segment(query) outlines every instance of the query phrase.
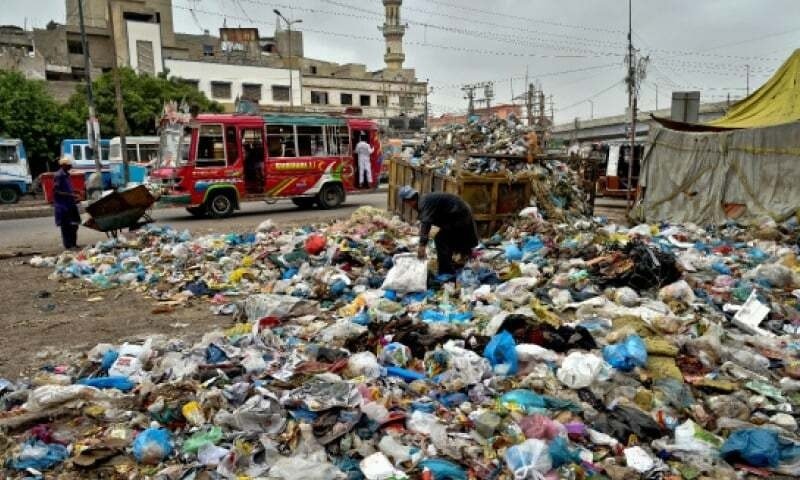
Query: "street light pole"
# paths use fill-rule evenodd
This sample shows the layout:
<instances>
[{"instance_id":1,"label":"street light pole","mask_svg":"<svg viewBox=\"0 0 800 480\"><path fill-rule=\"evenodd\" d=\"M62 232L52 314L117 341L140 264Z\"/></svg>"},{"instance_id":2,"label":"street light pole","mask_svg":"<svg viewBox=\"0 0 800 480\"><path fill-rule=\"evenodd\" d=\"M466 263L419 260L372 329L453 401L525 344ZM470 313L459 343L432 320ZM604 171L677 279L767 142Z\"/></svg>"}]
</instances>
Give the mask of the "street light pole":
<instances>
[{"instance_id":1,"label":"street light pole","mask_svg":"<svg viewBox=\"0 0 800 480\"><path fill-rule=\"evenodd\" d=\"M102 167L100 159L100 146L96 140L100 133L94 131L96 115L91 75L91 65L85 28L83 6L83 0L78 0L79 19L81 42L83 52L84 64L84 73L87 86L87 101L89 117L89 127L88 129L90 146L92 150L96 169L99 178Z\"/></svg>"},{"instance_id":2,"label":"street light pole","mask_svg":"<svg viewBox=\"0 0 800 480\"><path fill-rule=\"evenodd\" d=\"M293 91L293 74L292 70L293 60L293 50L292 27L293 24L301 23L302 19L291 21L284 17L279 10L273 8L273 12L281 19L285 22L287 26L289 47L289 75L290 97L290 110L294 110Z\"/></svg>"}]
</instances>

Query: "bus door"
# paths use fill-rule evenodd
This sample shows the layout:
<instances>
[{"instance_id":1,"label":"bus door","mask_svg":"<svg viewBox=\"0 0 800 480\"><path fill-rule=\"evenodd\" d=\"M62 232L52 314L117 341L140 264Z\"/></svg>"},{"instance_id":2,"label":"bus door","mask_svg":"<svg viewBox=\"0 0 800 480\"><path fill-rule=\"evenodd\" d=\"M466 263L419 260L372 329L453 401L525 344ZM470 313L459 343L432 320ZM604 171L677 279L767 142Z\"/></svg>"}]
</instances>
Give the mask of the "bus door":
<instances>
[{"instance_id":1,"label":"bus door","mask_svg":"<svg viewBox=\"0 0 800 480\"><path fill-rule=\"evenodd\" d=\"M241 140L241 150L243 162L245 186L247 193L257 194L263 193L265 185L264 168L265 150L265 146L263 134L263 127L253 126L239 127L239 137Z\"/></svg>"},{"instance_id":2,"label":"bus door","mask_svg":"<svg viewBox=\"0 0 800 480\"><path fill-rule=\"evenodd\" d=\"M359 128L353 128L351 132L352 157L355 171L354 187L357 189L372 188L376 182L380 174L379 157L379 142L376 130L370 130ZM370 157L370 175L368 176L369 184L365 186L366 181L362 175L362 171L361 166L358 161L358 155L356 152L356 147L361 140L365 141L374 149Z\"/></svg>"},{"instance_id":3,"label":"bus door","mask_svg":"<svg viewBox=\"0 0 800 480\"><path fill-rule=\"evenodd\" d=\"M241 167L239 163L240 151L236 126L220 124L201 124L198 129L197 152L193 175L196 181L196 185L200 185L200 190L206 191L224 184L233 185L241 194L243 189Z\"/></svg>"}]
</instances>

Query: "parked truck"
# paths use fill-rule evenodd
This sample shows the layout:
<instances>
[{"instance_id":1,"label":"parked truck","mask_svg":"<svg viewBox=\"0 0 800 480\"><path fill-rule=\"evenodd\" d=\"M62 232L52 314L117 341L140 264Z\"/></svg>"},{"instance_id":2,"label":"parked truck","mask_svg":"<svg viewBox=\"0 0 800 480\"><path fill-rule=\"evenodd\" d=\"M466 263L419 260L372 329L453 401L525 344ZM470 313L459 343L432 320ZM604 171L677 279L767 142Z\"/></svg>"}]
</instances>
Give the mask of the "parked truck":
<instances>
[{"instance_id":1,"label":"parked truck","mask_svg":"<svg viewBox=\"0 0 800 480\"><path fill-rule=\"evenodd\" d=\"M32 180L29 169L25 149L23 143L20 139L10 138L0 138L0 203L5 204L12 204L18 202L21 195L29 193L31 189Z\"/></svg>"}]
</instances>

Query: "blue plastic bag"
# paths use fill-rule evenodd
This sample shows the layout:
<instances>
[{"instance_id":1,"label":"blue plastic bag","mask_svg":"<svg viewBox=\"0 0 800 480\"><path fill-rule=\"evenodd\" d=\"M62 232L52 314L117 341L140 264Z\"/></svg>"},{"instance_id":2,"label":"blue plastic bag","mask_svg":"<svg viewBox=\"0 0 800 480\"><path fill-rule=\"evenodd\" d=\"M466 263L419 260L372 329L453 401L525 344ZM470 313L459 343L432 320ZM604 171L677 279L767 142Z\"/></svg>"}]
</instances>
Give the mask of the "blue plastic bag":
<instances>
[{"instance_id":1,"label":"blue plastic bag","mask_svg":"<svg viewBox=\"0 0 800 480\"><path fill-rule=\"evenodd\" d=\"M521 249L515 244L507 244L504 248L505 253L505 257L509 262L518 261L522 259L523 253Z\"/></svg>"},{"instance_id":2,"label":"blue plastic bag","mask_svg":"<svg viewBox=\"0 0 800 480\"><path fill-rule=\"evenodd\" d=\"M647 360L647 353L645 345L642 339L637 335L631 335L622 341L622 342L604 347L603 352L604 360L617 369L624 371L629 371L638 366L641 367L645 365Z\"/></svg>"},{"instance_id":3,"label":"blue plastic bag","mask_svg":"<svg viewBox=\"0 0 800 480\"><path fill-rule=\"evenodd\" d=\"M742 462L755 467L777 467L781 458L777 433L769 430L753 428L736 431L725 441L720 450L720 456L730 463Z\"/></svg>"},{"instance_id":4,"label":"blue plastic bag","mask_svg":"<svg viewBox=\"0 0 800 480\"><path fill-rule=\"evenodd\" d=\"M385 367L386 376L398 377L402 379L407 382L411 382L415 380L423 380L427 378L426 375L419 372L399 367L391 366Z\"/></svg>"},{"instance_id":5,"label":"blue plastic bag","mask_svg":"<svg viewBox=\"0 0 800 480\"><path fill-rule=\"evenodd\" d=\"M511 375L516 374L518 367L518 361L515 342L512 335L504 330L492 338L485 348L483 356L489 360L496 374L503 375Z\"/></svg>"},{"instance_id":6,"label":"blue plastic bag","mask_svg":"<svg viewBox=\"0 0 800 480\"><path fill-rule=\"evenodd\" d=\"M460 466L448 460L433 458L435 459L426 459L419 462L418 466L422 469L426 469L430 471L434 480L467 480L467 475L465 470Z\"/></svg>"},{"instance_id":7,"label":"blue plastic bag","mask_svg":"<svg viewBox=\"0 0 800 480\"><path fill-rule=\"evenodd\" d=\"M133 443L133 454L137 461L141 463L154 465L159 463L170 456L172 452L172 444L171 435L168 430L157 428L149 428L138 434Z\"/></svg>"},{"instance_id":8,"label":"blue plastic bag","mask_svg":"<svg viewBox=\"0 0 800 480\"><path fill-rule=\"evenodd\" d=\"M221 363L228 360L226 353L220 348L213 344L209 344L206 350L206 362L210 364L216 364Z\"/></svg>"},{"instance_id":9,"label":"blue plastic bag","mask_svg":"<svg viewBox=\"0 0 800 480\"><path fill-rule=\"evenodd\" d=\"M16 470L24 470L30 468L38 470L47 470L64 461L69 455L67 448L58 444L47 444L39 440L30 440L24 444L19 456L9 459L8 464L9 467Z\"/></svg>"},{"instance_id":10,"label":"blue plastic bag","mask_svg":"<svg viewBox=\"0 0 800 480\"><path fill-rule=\"evenodd\" d=\"M580 463L582 461L578 450L574 450L570 449L566 440L564 437L558 436L548 445L548 448L552 463L553 468L558 468L566 464Z\"/></svg>"},{"instance_id":11,"label":"blue plastic bag","mask_svg":"<svg viewBox=\"0 0 800 480\"><path fill-rule=\"evenodd\" d=\"M522 389L516 389L508 392L501 396L499 403L506 408L512 407L522 410L525 414L536 413L541 413L545 410L549 409L568 410L575 412L582 410L578 406L569 401L547 396L540 395L530 390Z\"/></svg>"},{"instance_id":12,"label":"blue plastic bag","mask_svg":"<svg viewBox=\"0 0 800 480\"><path fill-rule=\"evenodd\" d=\"M533 253L539 250L545 246L543 242L538 236L534 236L527 239L523 245L522 250L526 253Z\"/></svg>"},{"instance_id":13,"label":"blue plastic bag","mask_svg":"<svg viewBox=\"0 0 800 480\"><path fill-rule=\"evenodd\" d=\"M135 383L123 376L110 376L108 377L102 377L86 378L78 380L77 384L103 389L117 389L123 392L127 392L131 390L135 387Z\"/></svg>"},{"instance_id":14,"label":"blue plastic bag","mask_svg":"<svg viewBox=\"0 0 800 480\"><path fill-rule=\"evenodd\" d=\"M110 349L105 352L102 359L101 365L100 367L101 371L107 372L110 367L112 366L119 356L119 353L115 350Z\"/></svg>"}]
</instances>

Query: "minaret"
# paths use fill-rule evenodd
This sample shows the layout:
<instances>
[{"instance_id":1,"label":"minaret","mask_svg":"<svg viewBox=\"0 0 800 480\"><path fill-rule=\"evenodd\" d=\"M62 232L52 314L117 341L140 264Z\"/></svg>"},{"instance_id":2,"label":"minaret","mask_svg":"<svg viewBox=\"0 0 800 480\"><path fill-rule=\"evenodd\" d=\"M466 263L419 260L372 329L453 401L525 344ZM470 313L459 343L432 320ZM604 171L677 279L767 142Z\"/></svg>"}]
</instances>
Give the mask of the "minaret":
<instances>
[{"instance_id":1,"label":"minaret","mask_svg":"<svg viewBox=\"0 0 800 480\"><path fill-rule=\"evenodd\" d=\"M403 37L407 26L400 23L400 8L402 4L402 0L383 0L385 11L385 22L383 26L379 28L382 32L386 42L386 51L384 58L387 70L397 71L401 70L405 57L403 50Z\"/></svg>"}]
</instances>

